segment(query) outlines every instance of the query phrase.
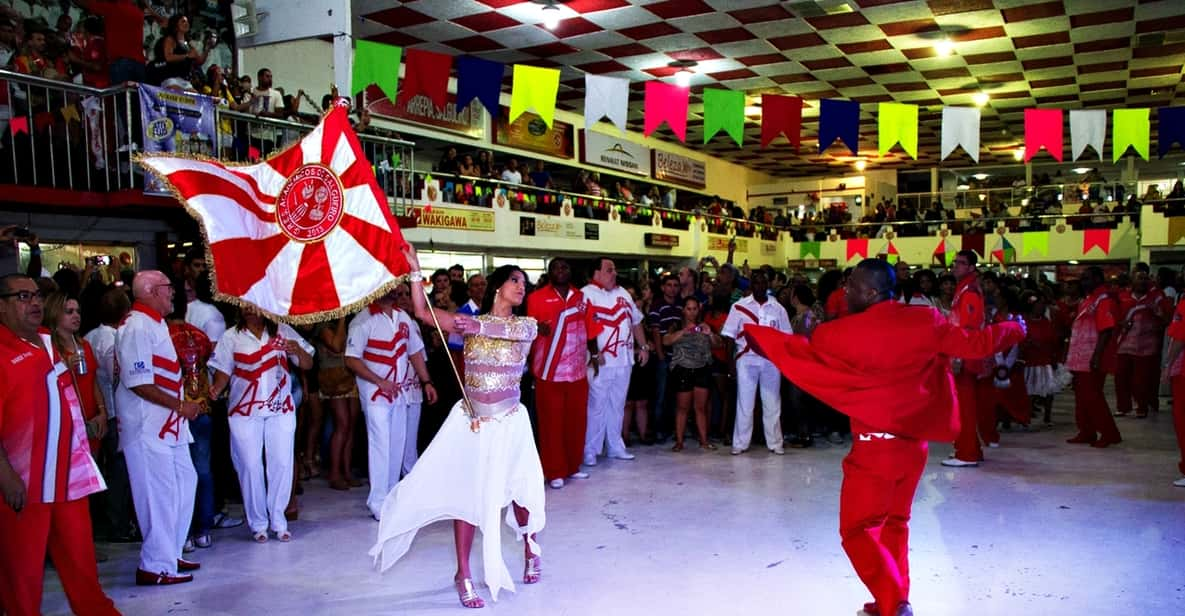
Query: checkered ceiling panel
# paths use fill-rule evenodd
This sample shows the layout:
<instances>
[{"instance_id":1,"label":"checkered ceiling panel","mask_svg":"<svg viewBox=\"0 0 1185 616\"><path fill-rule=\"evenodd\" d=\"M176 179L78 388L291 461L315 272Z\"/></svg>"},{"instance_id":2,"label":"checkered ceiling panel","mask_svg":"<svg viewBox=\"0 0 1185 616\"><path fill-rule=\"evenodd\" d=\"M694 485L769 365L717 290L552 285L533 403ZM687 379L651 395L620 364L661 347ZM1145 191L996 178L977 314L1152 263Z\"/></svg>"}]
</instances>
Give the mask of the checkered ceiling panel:
<instances>
[{"instance_id":1,"label":"checkered ceiling panel","mask_svg":"<svg viewBox=\"0 0 1185 616\"><path fill-rule=\"evenodd\" d=\"M828 97L861 102L860 154L872 169L971 165L961 151L941 163L938 158L942 106L973 106L973 96L982 91L991 97L983 112L981 165L1014 164L1012 152L1023 143L1023 110L1032 107L1058 107L1062 109L1152 107L1185 104L1185 2L1178 0L812 0L777 2L762 0L557 0L563 19L553 32L543 27L540 4L518 0L355 0L355 13L363 18L357 33L364 38L402 46L562 69L558 107L582 113L585 72L631 79L630 127L642 131L644 81L671 78L673 60L694 60L687 145L748 167L779 176L808 176L850 172L854 157L838 142L821 155L817 151L818 101ZM738 147L722 133L703 145L702 91L705 86L746 91L748 104L744 146ZM919 157L915 162L897 148L884 157L876 156L876 103L889 101L920 105ZM782 139L760 149L760 96L764 93L798 95L804 99L802 147L798 154ZM945 39L953 43L953 53L940 56L934 44ZM664 125L657 138L678 141ZM511 88L508 69L503 87Z\"/></svg>"}]
</instances>

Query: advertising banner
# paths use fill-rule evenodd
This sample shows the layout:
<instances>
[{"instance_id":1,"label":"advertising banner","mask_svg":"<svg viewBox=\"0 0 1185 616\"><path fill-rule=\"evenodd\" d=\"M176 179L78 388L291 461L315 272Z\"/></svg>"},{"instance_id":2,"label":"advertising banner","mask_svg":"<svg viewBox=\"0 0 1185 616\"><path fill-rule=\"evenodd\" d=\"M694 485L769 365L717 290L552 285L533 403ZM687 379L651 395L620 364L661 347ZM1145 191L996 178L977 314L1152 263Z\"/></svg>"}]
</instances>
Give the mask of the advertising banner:
<instances>
[{"instance_id":1,"label":"advertising banner","mask_svg":"<svg viewBox=\"0 0 1185 616\"><path fill-rule=\"evenodd\" d=\"M140 84L139 91L143 132L143 154L161 153L216 158L216 109L218 100L212 97L163 89ZM171 195L164 183L154 175L146 173L144 193L156 195Z\"/></svg>"},{"instance_id":2,"label":"advertising banner","mask_svg":"<svg viewBox=\"0 0 1185 616\"><path fill-rule=\"evenodd\" d=\"M581 152L582 162L623 172L648 177L651 172L651 158L650 149L618 136L586 130L582 131L583 141Z\"/></svg>"}]
</instances>

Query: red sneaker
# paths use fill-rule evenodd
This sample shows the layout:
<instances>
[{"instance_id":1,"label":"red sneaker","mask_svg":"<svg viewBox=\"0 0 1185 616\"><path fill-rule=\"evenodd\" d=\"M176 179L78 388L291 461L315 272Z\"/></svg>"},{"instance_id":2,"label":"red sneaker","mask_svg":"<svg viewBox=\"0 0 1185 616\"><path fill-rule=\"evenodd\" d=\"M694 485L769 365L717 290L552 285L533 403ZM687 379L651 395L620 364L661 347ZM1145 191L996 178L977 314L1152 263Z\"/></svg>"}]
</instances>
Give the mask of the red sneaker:
<instances>
[{"instance_id":1,"label":"red sneaker","mask_svg":"<svg viewBox=\"0 0 1185 616\"><path fill-rule=\"evenodd\" d=\"M186 572L193 571L200 569L201 565L199 563L182 559L177 559L177 565L178 571L182 572Z\"/></svg>"}]
</instances>

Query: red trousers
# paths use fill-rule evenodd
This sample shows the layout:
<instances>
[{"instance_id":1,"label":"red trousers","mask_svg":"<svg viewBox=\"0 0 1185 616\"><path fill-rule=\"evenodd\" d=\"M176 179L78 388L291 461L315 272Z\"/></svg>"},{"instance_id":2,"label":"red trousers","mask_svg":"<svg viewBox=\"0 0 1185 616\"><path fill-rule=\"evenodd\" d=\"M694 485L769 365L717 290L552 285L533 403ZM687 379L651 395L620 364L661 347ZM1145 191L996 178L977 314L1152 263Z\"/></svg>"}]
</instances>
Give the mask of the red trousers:
<instances>
[{"instance_id":1,"label":"red trousers","mask_svg":"<svg viewBox=\"0 0 1185 616\"><path fill-rule=\"evenodd\" d=\"M1120 434L1104 395L1104 384L1107 373L1101 371L1074 372L1075 419L1078 430L1078 437L1091 441L1097 438L1113 442L1121 441Z\"/></svg>"},{"instance_id":2,"label":"red trousers","mask_svg":"<svg viewBox=\"0 0 1185 616\"><path fill-rule=\"evenodd\" d=\"M1173 418L1178 447L1180 452L1180 458L1178 464L1178 471L1185 476L1185 376L1179 375L1171 377L1171 382L1173 401Z\"/></svg>"},{"instance_id":3,"label":"red trousers","mask_svg":"<svg viewBox=\"0 0 1185 616\"><path fill-rule=\"evenodd\" d=\"M999 442L1000 438L996 423L1004 418L1027 426L1031 421L1031 401L1028 395L1022 369L1014 369L1009 373L1010 387L1003 389L997 388L993 377L979 379L977 383L977 418L980 435L985 443Z\"/></svg>"},{"instance_id":4,"label":"red trousers","mask_svg":"<svg viewBox=\"0 0 1185 616\"><path fill-rule=\"evenodd\" d=\"M48 504L28 502L19 514L0 500L0 611L9 616L38 616L41 612L46 549L56 569L73 613L80 616L119 614L111 600L104 593L98 580L88 500L83 498L72 501Z\"/></svg>"},{"instance_id":5,"label":"red trousers","mask_svg":"<svg viewBox=\"0 0 1185 616\"><path fill-rule=\"evenodd\" d=\"M541 465L546 480L563 479L579 471L583 458L586 432L589 385L586 379L573 382L556 382L536 379L536 403Z\"/></svg>"},{"instance_id":6,"label":"red trousers","mask_svg":"<svg viewBox=\"0 0 1185 616\"><path fill-rule=\"evenodd\" d=\"M1158 356L1140 356L1121 354L1118 357L1115 379L1115 387L1117 399L1116 411L1122 414L1126 414L1132 411L1132 399L1136 404L1136 414L1145 415L1151 411L1159 391L1159 375Z\"/></svg>"},{"instance_id":7,"label":"red trousers","mask_svg":"<svg viewBox=\"0 0 1185 616\"><path fill-rule=\"evenodd\" d=\"M899 603L909 600L908 527L914 495L927 460L928 446L926 442L903 438L862 440L865 436L854 432L851 451L843 462L844 475L840 498L840 532L843 546L857 574L872 594L882 615L896 614Z\"/></svg>"},{"instance_id":8,"label":"red trousers","mask_svg":"<svg viewBox=\"0 0 1185 616\"><path fill-rule=\"evenodd\" d=\"M977 389L977 376L962 372L956 376L957 397L959 406L960 432L954 444L954 452L957 459L970 462L977 462L983 459L982 451L978 434ZM994 421L991 428L994 430Z\"/></svg>"}]
</instances>

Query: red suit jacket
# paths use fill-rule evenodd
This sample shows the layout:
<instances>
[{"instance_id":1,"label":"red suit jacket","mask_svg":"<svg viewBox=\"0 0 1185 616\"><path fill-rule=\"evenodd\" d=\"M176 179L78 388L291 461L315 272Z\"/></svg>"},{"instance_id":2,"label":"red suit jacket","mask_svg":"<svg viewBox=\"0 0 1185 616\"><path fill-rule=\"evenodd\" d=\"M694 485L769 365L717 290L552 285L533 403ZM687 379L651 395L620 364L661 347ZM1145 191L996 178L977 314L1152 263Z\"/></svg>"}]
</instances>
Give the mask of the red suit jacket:
<instances>
[{"instance_id":1,"label":"red suit jacket","mask_svg":"<svg viewBox=\"0 0 1185 616\"><path fill-rule=\"evenodd\" d=\"M953 377L949 369L949 357L982 358L1024 340L1023 326L1014 322L996 324L975 332L952 324L936 309L883 300L862 312L818 325L810 339L795 335L788 335L768 327L750 326L744 330L755 350L772 361L791 382L872 430L921 440L953 441L959 431L957 397Z\"/></svg>"}]
</instances>

